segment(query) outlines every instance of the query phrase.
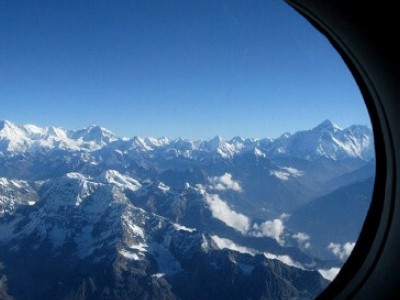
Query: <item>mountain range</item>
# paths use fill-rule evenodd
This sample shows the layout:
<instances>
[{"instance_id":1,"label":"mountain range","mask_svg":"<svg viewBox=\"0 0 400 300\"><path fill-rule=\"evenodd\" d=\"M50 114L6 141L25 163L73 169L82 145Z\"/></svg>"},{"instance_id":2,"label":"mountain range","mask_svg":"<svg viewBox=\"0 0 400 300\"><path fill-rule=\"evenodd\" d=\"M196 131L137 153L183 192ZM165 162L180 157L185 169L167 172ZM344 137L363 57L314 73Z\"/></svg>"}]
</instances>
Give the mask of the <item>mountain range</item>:
<instances>
[{"instance_id":1,"label":"mountain range","mask_svg":"<svg viewBox=\"0 0 400 300\"><path fill-rule=\"evenodd\" d=\"M124 151L147 152L151 151L164 152L175 152L175 155L181 155L188 158L199 156L205 153L216 154L224 158L231 158L236 154L254 150L255 155L260 156L280 157L291 156L309 159L317 157L322 157L334 159L357 158L368 160L374 157L372 142L372 131L367 126L355 125L342 129L329 120L326 120L311 130L300 131L293 134L287 133L275 139L256 139L236 137L225 142L221 137L217 136L210 140L199 140L193 141L180 138L171 140L165 137L159 138L119 138L110 131L99 126L91 126L78 130L68 130L56 127L47 127L43 128L33 125L17 125L9 121L0 121L0 151L17 153L26 152L49 152L57 150L63 150L87 152L91 152L105 148Z\"/></svg>"},{"instance_id":2,"label":"mountain range","mask_svg":"<svg viewBox=\"0 0 400 300\"><path fill-rule=\"evenodd\" d=\"M105 128L92 126L79 130L70 130L54 127L41 128L34 125L17 125L8 121L0 121L0 297L7 299L41 299L45 297L55 299L232 299L291 298L308 299L316 296L337 273L354 245L367 210L372 191L375 166L372 130L366 126L354 125L344 129L327 120L312 129L284 135L274 139L256 139L236 137L227 141L218 136L210 140L198 140L158 138L120 138ZM340 235L345 225L347 236ZM328 214L335 210L339 215Z\"/></svg>"}]
</instances>

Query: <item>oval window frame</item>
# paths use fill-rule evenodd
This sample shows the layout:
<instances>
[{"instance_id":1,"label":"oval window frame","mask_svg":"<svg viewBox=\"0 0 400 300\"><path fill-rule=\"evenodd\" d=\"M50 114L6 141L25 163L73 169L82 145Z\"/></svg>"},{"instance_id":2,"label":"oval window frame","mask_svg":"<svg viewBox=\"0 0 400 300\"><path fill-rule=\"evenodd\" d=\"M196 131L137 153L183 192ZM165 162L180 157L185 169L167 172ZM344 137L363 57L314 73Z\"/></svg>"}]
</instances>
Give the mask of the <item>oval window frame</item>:
<instances>
[{"instance_id":1,"label":"oval window frame","mask_svg":"<svg viewBox=\"0 0 400 300\"><path fill-rule=\"evenodd\" d=\"M397 65L388 62L397 62L395 58L396 48L390 34L386 31L396 31L394 25L389 23L395 21L387 16L393 6L377 7L376 3L368 4L358 4L332 0L326 1L292 0L285 1L300 13L318 30L327 37L333 46L337 50L353 75L361 91L371 119L375 141L376 165L376 176L373 195L370 207L359 238L351 255L333 282L319 295L318 299L349 298L372 299L377 297L384 298L392 295L398 288L400 281L397 270L400 264L396 254L400 252L399 226L400 220L400 212L396 204L398 198L399 182L397 174L400 151L400 142L396 137L400 122L396 115L399 110L398 100L400 96L399 87L395 80L388 83L384 79L398 79ZM372 16L376 20L386 20L377 22L370 22ZM388 52L389 46L395 46Z\"/></svg>"}]
</instances>

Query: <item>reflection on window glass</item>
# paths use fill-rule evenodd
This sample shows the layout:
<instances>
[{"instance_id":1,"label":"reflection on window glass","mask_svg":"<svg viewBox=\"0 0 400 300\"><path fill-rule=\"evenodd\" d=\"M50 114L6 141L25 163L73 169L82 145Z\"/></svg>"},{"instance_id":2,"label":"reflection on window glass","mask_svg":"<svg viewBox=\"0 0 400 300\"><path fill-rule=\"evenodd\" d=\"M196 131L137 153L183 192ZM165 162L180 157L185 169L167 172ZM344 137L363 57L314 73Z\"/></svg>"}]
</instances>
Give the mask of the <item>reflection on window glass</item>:
<instances>
[{"instance_id":1,"label":"reflection on window glass","mask_svg":"<svg viewBox=\"0 0 400 300\"><path fill-rule=\"evenodd\" d=\"M332 281L353 250L370 203L375 173L373 135L365 105L352 76L327 40L286 4L275 1L98 1L16 2L2 1L0 13L0 98L1 104L0 121L0 299L286 299L315 297Z\"/></svg>"}]
</instances>

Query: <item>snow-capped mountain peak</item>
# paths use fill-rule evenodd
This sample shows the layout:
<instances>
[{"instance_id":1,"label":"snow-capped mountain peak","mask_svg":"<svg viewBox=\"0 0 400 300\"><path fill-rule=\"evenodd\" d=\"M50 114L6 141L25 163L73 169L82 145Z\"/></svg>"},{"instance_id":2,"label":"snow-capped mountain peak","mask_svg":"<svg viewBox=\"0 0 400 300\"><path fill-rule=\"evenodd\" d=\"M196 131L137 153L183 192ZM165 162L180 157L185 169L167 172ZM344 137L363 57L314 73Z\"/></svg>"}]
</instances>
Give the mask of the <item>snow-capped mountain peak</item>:
<instances>
[{"instance_id":1,"label":"snow-capped mountain peak","mask_svg":"<svg viewBox=\"0 0 400 300\"><path fill-rule=\"evenodd\" d=\"M225 142L221 136L219 135L218 135L213 138L205 143L207 146L209 150L216 150L222 148L224 148L225 144Z\"/></svg>"},{"instance_id":2,"label":"snow-capped mountain peak","mask_svg":"<svg viewBox=\"0 0 400 300\"><path fill-rule=\"evenodd\" d=\"M0 131L7 127L10 127L15 126L13 123L7 120L4 120L0 121Z\"/></svg>"},{"instance_id":3,"label":"snow-capped mountain peak","mask_svg":"<svg viewBox=\"0 0 400 300\"><path fill-rule=\"evenodd\" d=\"M74 139L81 139L84 141L92 141L103 144L103 145L117 140L118 138L110 131L109 130L102 127L95 125L93 125L86 128L72 132L70 136Z\"/></svg>"},{"instance_id":4,"label":"snow-capped mountain peak","mask_svg":"<svg viewBox=\"0 0 400 300\"><path fill-rule=\"evenodd\" d=\"M25 134L24 130L10 121L5 120L0 122L0 137L5 138L13 139L17 139L24 136Z\"/></svg>"},{"instance_id":5,"label":"snow-capped mountain peak","mask_svg":"<svg viewBox=\"0 0 400 300\"><path fill-rule=\"evenodd\" d=\"M67 131L61 128L50 126L52 127L48 127L47 132L47 138L63 139L67 139L68 137Z\"/></svg>"},{"instance_id":6,"label":"snow-capped mountain peak","mask_svg":"<svg viewBox=\"0 0 400 300\"><path fill-rule=\"evenodd\" d=\"M9 121L2 121L0 124L0 151L13 152L39 151L39 152L59 149L77 151L86 151L97 150L113 142L119 139L110 131L99 126L92 126L76 131L69 131L56 127L46 127L42 128L32 124L22 125L17 125Z\"/></svg>"},{"instance_id":7,"label":"snow-capped mountain peak","mask_svg":"<svg viewBox=\"0 0 400 300\"><path fill-rule=\"evenodd\" d=\"M322 157L335 160L345 158L359 158L364 160L368 160L374 157L373 142L373 137L372 130L364 126L352 126L346 129L341 128L329 120L326 120L310 130L299 131L291 135L284 135L275 140L270 147L269 152L272 156L288 155L307 159L312 159Z\"/></svg>"},{"instance_id":8,"label":"snow-capped mountain peak","mask_svg":"<svg viewBox=\"0 0 400 300\"><path fill-rule=\"evenodd\" d=\"M327 119L325 120L317 126L312 129L312 130L317 131L323 131L334 132L343 130L343 129L331 121L332 120Z\"/></svg>"}]
</instances>

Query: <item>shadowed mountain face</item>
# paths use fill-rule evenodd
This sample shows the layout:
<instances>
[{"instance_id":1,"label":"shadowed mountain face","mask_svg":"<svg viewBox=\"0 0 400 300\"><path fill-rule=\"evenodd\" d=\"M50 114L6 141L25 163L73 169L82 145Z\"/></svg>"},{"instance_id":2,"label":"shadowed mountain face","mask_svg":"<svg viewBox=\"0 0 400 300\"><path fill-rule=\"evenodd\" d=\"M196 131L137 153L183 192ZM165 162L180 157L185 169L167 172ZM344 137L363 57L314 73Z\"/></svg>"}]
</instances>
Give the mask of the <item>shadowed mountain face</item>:
<instances>
[{"instance_id":1,"label":"shadowed mountain face","mask_svg":"<svg viewBox=\"0 0 400 300\"><path fill-rule=\"evenodd\" d=\"M363 223L370 204L374 180L372 177L366 180L349 184L334 191L324 196L317 198L293 211L292 216L288 222L288 226L298 231L306 232L312 237L311 241L314 245L314 248L320 255L327 256L322 254L326 245L338 243L343 244L356 241L360 232Z\"/></svg>"},{"instance_id":2,"label":"shadowed mountain face","mask_svg":"<svg viewBox=\"0 0 400 300\"><path fill-rule=\"evenodd\" d=\"M352 126L343 130L328 120L311 130L282 135L279 139L244 139L239 137L226 141L219 137L206 141L177 140L145 138L120 139L106 129L97 126L75 131L52 127L40 128L33 125L21 126L4 120L0 126L0 298L31 299L51 298L56 299L263 299L313 298L328 284L330 271L340 268L357 236L370 201L373 179L365 180L365 170L374 173L372 130L362 126ZM337 219L324 215L348 206ZM322 228L327 221L331 226L324 232L315 229L315 224ZM342 235L341 224L347 227L347 235Z\"/></svg>"}]
</instances>

